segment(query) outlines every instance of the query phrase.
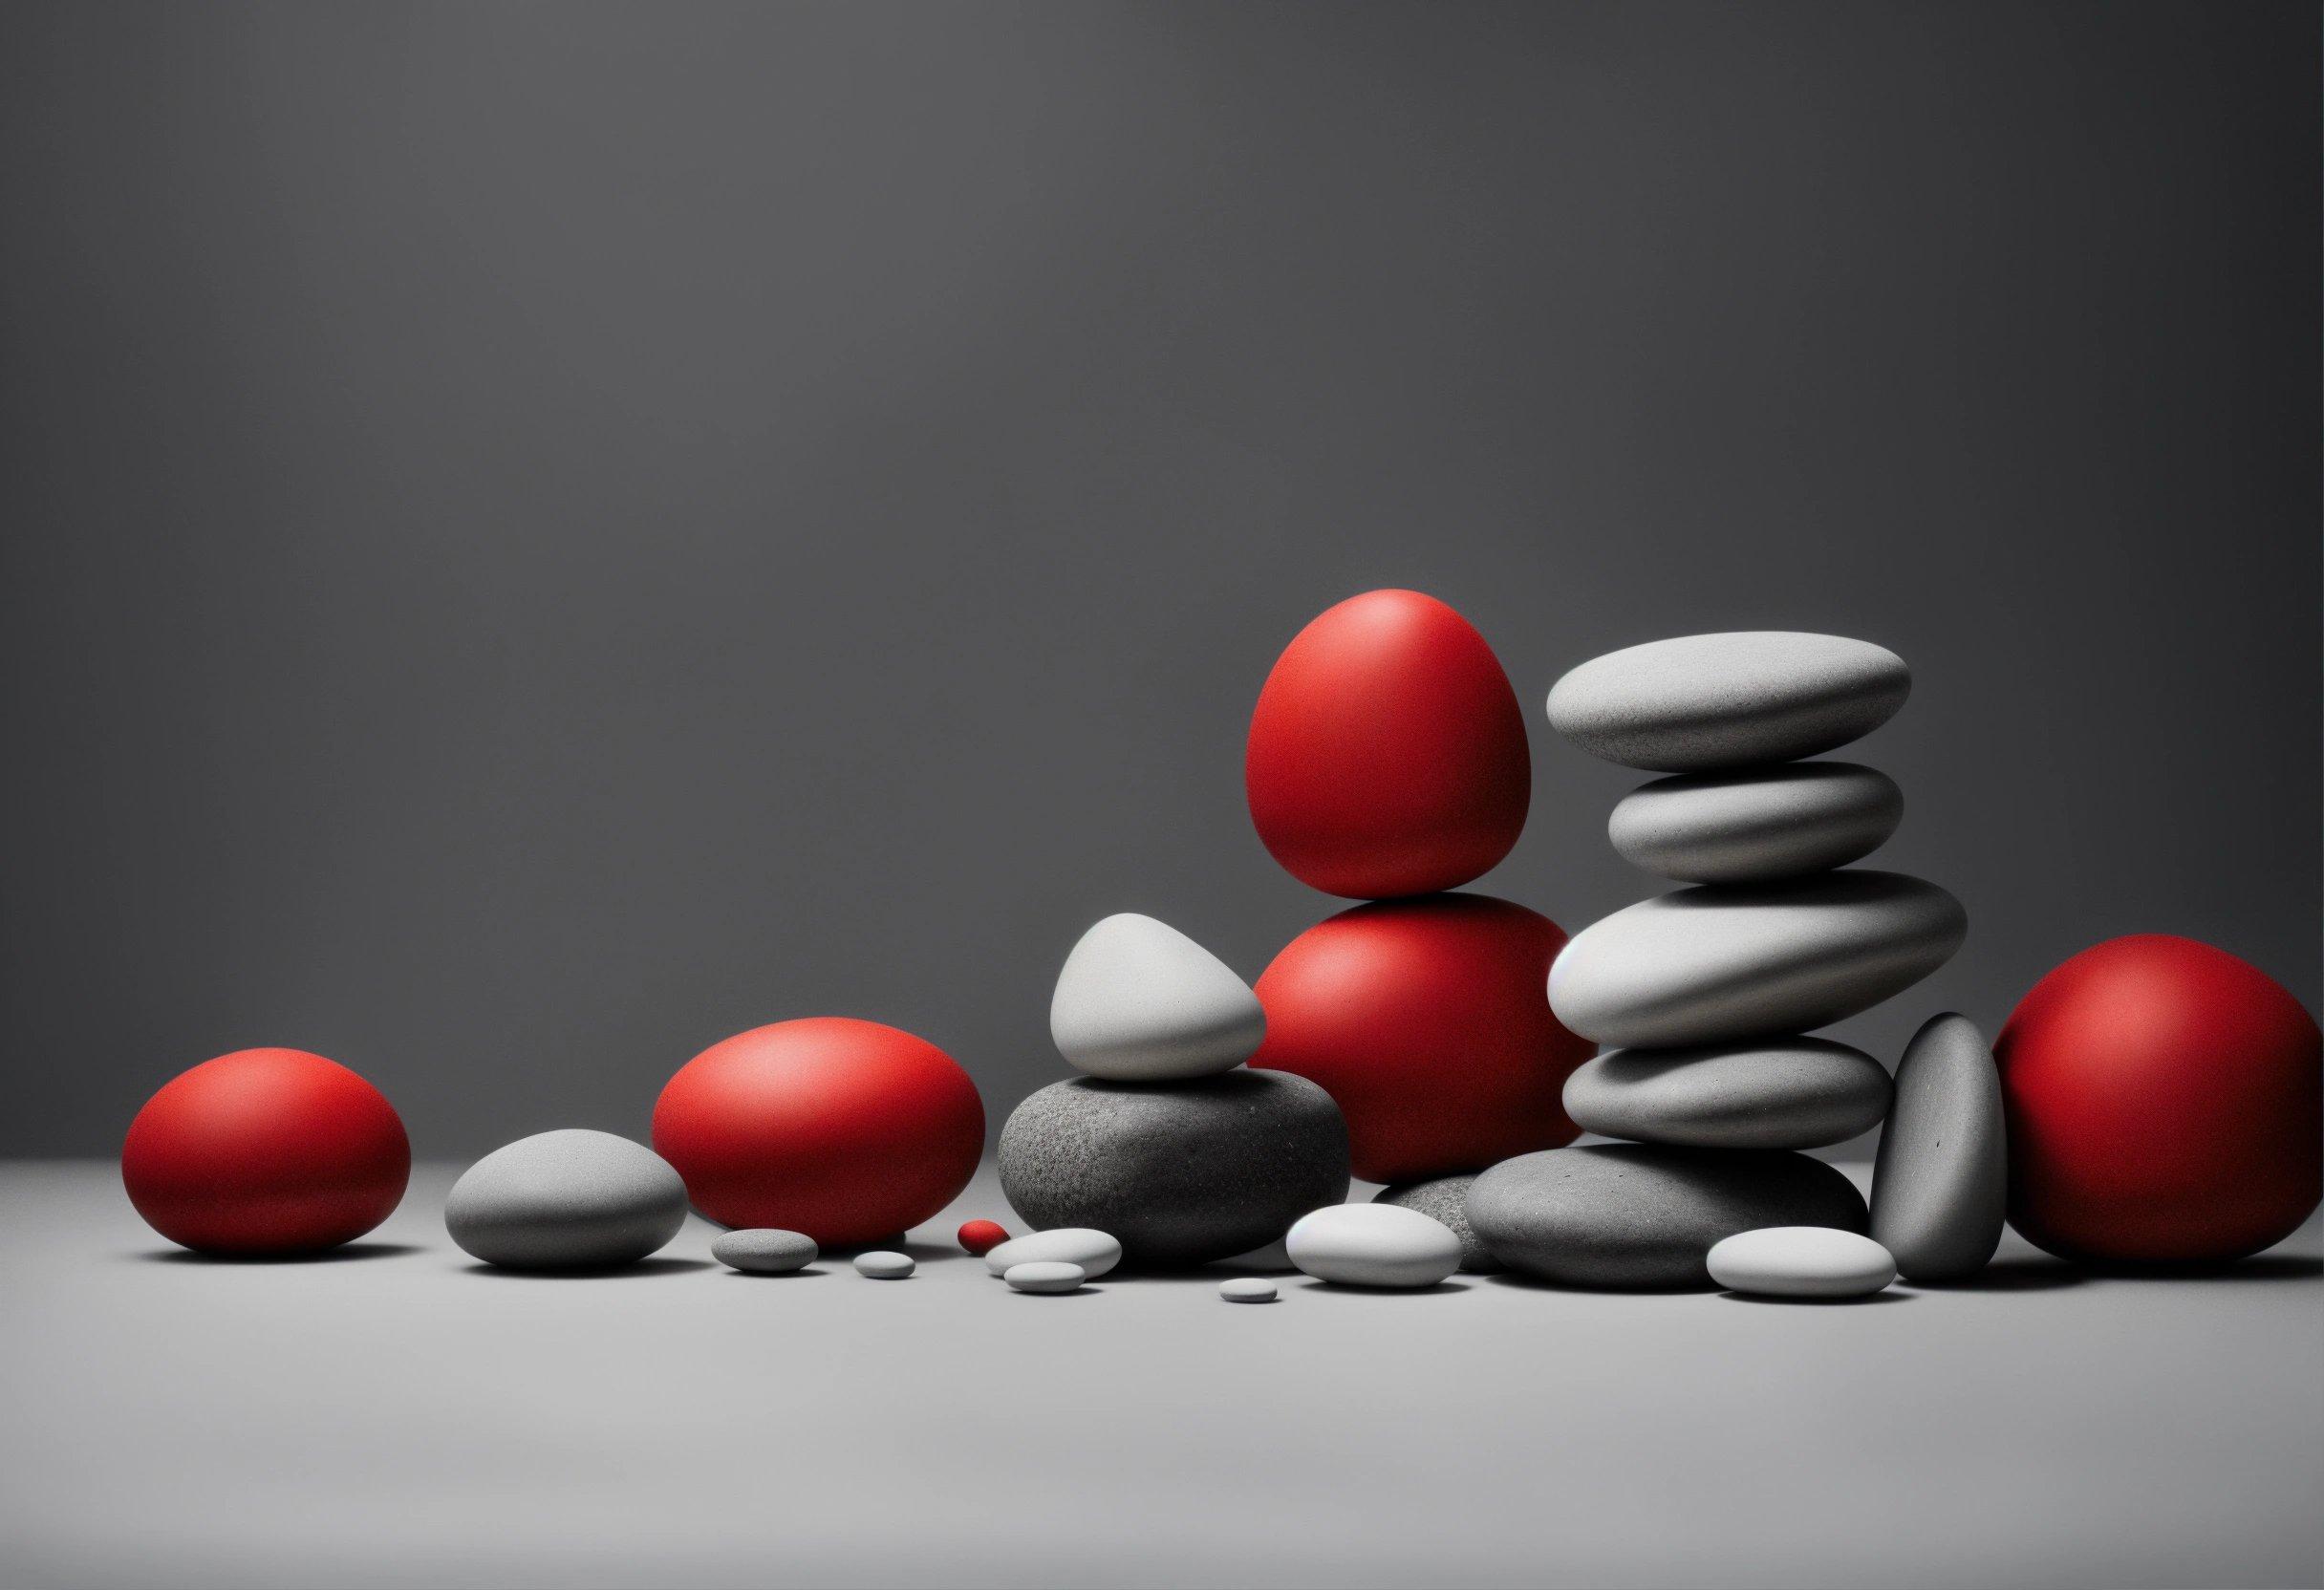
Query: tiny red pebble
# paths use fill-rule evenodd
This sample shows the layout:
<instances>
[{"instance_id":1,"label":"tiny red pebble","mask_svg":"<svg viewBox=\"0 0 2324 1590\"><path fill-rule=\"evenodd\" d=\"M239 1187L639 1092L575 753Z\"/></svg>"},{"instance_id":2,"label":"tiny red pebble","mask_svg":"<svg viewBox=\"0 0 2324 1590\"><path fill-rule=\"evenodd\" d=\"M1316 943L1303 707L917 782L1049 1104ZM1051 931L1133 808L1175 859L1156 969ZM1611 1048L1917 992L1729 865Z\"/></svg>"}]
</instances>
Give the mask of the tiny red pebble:
<instances>
[{"instance_id":1,"label":"tiny red pebble","mask_svg":"<svg viewBox=\"0 0 2324 1590\"><path fill-rule=\"evenodd\" d=\"M957 1232L957 1239L960 1247L972 1256L980 1257L1010 1237L1005 1228L991 1220L979 1219L964 1223Z\"/></svg>"}]
</instances>

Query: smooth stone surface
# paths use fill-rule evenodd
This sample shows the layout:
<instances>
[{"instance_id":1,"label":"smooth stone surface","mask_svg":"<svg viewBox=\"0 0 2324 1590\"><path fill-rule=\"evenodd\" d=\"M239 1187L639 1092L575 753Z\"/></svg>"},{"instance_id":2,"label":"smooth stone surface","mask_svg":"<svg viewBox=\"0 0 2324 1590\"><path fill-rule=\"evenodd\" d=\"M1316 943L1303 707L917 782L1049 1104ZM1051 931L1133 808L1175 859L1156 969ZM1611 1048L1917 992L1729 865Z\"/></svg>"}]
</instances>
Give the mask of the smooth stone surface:
<instances>
[{"instance_id":1,"label":"smooth stone surface","mask_svg":"<svg viewBox=\"0 0 2324 1590\"><path fill-rule=\"evenodd\" d=\"M1087 931L1071 951L1054 987L1050 1016L1051 1038L1065 1060L1087 1075L1115 1081L1154 1082L1208 1076L1238 1065L1258 1049L1265 1035L1265 1014L1255 993L1236 973L1192 938L1154 918L1131 913L1108 916Z\"/></svg>"},{"instance_id":2,"label":"smooth stone surface","mask_svg":"<svg viewBox=\"0 0 2324 1590\"><path fill-rule=\"evenodd\" d=\"M1276 1301L1279 1295L1275 1282L1259 1278L1237 1278L1221 1282L1218 1291L1222 1300L1234 1302L1250 1303L1263 1303Z\"/></svg>"},{"instance_id":3,"label":"smooth stone surface","mask_svg":"<svg viewBox=\"0 0 2324 1590\"><path fill-rule=\"evenodd\" d=\"M1439 1284L1459 1269L1462 1254L1460 1238L1445 1225L1414 1210L1390 1203L1339 1204L1307 1214L1292 1226L1284 1241L1291 1262L1303 1273L1327 1282L1387 1288L1416 1288Z\"/></svg>"},{"instance_id":4,"label":"smooth stone surface","mask_svg":"<svg viewBox=\"0 0 2324 1590\"><path fill-rule=\"evenodd\" d=\"M910 1256L893 1251L876 1250L858 1255L853 1261L853 1267L859 1275L869 1278L892 1279L908 1278L915 1273L917 1264Z\"/></svg>"},{"instance_id":5,"label":"smooth stone surface","mask_svg":"<svg viewBox=\"0 0 2324 1590\"><path fill-rule=\"evenodd\" d=\"M1608 819L1608 835L1614 849L1635 867L1682 882L1717 884L1761 882L1835 869L1862 858L1887 841L1902 821L1904 800L1895 782L1877 770L1847 763L1805 763L1667 778L1642 786L1617 803Z\"/></svg>"},{"instance_id":6,"label":"smooth stone surface","mask_svg":"<svg viewBox=\"0 0 2324 1590\"><path fill-rule=\"evenodd\" d=\"M1001 1276L1018 1264L1047 1261L1069 1262L1081 1268L1087 1278L1095 1278L1112 1270L1124 1257L1122 1243L1105 1231L1084 1228L1063 1228L1034 1232L1001 1243L983 1255L990 1275Z\"/></svg>"},{"instance_id":7,"label":"smooth stone surface","mask_svg":"<svg viewBox=\"0 0 2324 1590\"><path fill-rule=\"evenodd\" d=\"M1375 1193L1372 1202L1410 1209L1439 1222L1453 1233L1461 1247L1460 1270L1467 1273L1485 1274L1497 1273L1502 1267L1469 1226L1465 1208L1468 1192L1477 1177L1474 1174L1459 1174L1383 1188Z\"/></svg>"},{"instance_id":8,"label":"smooth stone surface","mask_svg":"<svg viewBox=\"0 0 2324 1590\"><path fill-rule=\"evenodd\" d=\"M714 1238L710 1249L715 1259L736 1270L753 1274L774 1275L794 1272L814 1261L820 1256L817 1242L801 1233L769 1228L728 1231Z\"/></svg>"},{"instance_id":9,"label":"smooth stone surface","mask_svg":"<svg viewBox=\"0 0 2324 1590\"><path fill-rule=\"evenodd\" d=\"M1814 1226L1785 1226L1755 1229L1726 1237L1711 1247L1705 1264L1715 1283L1732 1291L1767 1296L1807 1299L1835 1299L1865 1296L1884 1289L1896 1278L1897 1268L1887 1249L1870 1237L1851 1232Z\"/></svg>"},{"instance_id":10,"label":"smooth stone surface","mask_svg":"<svg viewBox=\"0 0 2324 1590\"><path fill-rule=\"evenodd\" d=\"M1712 1284L1705 1260L1713 1244L1739 1232L1778 1225L1821 1225L1862 1234L1869 1220L1862 1198L1843 1174L1823 1162L1792 1152L1618 1144L1572 1147L1519 1156L1482 1172L1468 1198L1469 1222L1496 1257L1513 1269L1558 1284L1590 1288L1702 1288Z\"/></svg>"},{"instance_id":11,"label":"smooth stone surface","mask_svg":"<svg viewBox=\"0 0 2324 1590\"><path fill-rule=\"evenodd\" d=\"M444 1227L457 1246L485 1263L512 1268L602 1268L633 1263L659 1250L678 1234L688 1209L685 1187L675 1169L649 1149L627 1138L594 1130L572 1128L543 1132L504 1146L476 1162L457 1181L444 1203Z\"/></svg>"},{"instance_id":12,"label":"smooth stone surface","mask_svg":"<svg viewBox=\"0 0 2324 1590\"><path fill-rule=\"evenodd\" d=\"M1639 769L1685 773L1796 760L1844 745L1882 725L1904 704L1910 688L1910 671L1898 655L1869 641L1794 632L1739 632L1677 637L1638 645L1586 661L1558 679L1547 699L1548 720L1560 734L1591 755Z\"/></svg>"},{"instance_id":13,"label":"smooth stone surface","mask_svg":"<svg viewBox=\"0 0 2324 1590\"><path fill-rule=\"evenodd\" d=\"M1117 1237L1130 1262L1157 1266L1191 1265L1232 1257L1278 1239L1300 1214L1347 1196L1349 1140L1338 1107L1321 1086L1290 1072L1239 1070L1167 1085L1135 1085L1075 1078L1034 1092L1011 1114L1001 1133L998 1159L1002 1186L1012 1205L1035 1227L1092 1226Z\"/></svg>"},{"instance_id":14,"label":"smooth stone surface","mask_svg":"<svg viewBox=\"0 0 2324 1590\"><path fill-rule=\"evenodd\" d=\"M1057 1260L1033 1260L1011 1265L1002 1274L1003 1282L1016 1291L1037 1294L1054 1294L1073 1291L1081 1287L1087 1278L1085 1269L1078 1264Z\"/></svg>"},{"instance_id":15,"label":"smooth stone surface","mask_svg":"<svg viewBox=\"0 0 2324 1590\"><path fill-rule=\"evenodd\" d=\"M1576 935L1552 964L1547 981L1551 1006L1565 1027L1608 1046L1651 1048L1695 1045L1806 1031L1850 1017L1907 988L1944 964L1966 937L1967 917L1958 901L1935 885L1900 874L1853 869L1771 885L1691 888L1640 902L1602 919Z\"/></svg>"},{"instance_id":16,"label":"smooth stone surface","mask_svg":"<svg viewBox=\"0 0 2324 1590\"><path fill-rule=\"evenodd\" d=\"M1566 1080L1563 1100L1568 1114L1586 1131L1641 1142L1724 1149L1806 1149L1840 1143L1878 1125L1888 1110L1892 1085L1887 1071L1868 1054L1844 1044L1805 1036L1677 1049L1609 1051L1583 1064Z\"/></svg>"},{"instance_id":17,"label":"smooth stone surface","mask_svg":"<svg viewBox=\"0 0 2324 1590\"><path fill-rule=\"evenodd\" d=\"M2007 1189L2006 1124L1997 1066L1980 1029L1963 1016L1947 1012L1929 1020L1909 1042L1895 1076L1895 1099L1878 1149L1871 1200L1871 1233L1894 1257L1901 1275L1915 1282L1958 1280L1975 1275L1991 1259L2003 1234Z\"/></svg>"}]
</instances>

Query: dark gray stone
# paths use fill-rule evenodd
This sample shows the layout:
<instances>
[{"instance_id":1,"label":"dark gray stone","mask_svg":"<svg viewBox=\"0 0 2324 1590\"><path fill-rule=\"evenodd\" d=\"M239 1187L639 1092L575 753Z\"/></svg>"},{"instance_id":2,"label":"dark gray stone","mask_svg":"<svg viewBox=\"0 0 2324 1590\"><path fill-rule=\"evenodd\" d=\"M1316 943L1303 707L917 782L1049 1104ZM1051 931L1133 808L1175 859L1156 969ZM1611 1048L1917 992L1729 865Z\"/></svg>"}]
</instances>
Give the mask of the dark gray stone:
<instances>
[{"instance_id":1,"label":"dark gray stone","mask_svg":"<svg viewBox=\"0 0 2324 1590\"><path fill-rule=\"evenodd\" d=\"M1776 1226L1826 1226L1864 1235L1869 1221L1863 1200L1846 1177L1827 1164L1794 1152L1615 1144L1548 1150L1505 1161L1479 1175L1468 1197L1468 1221L1496 1257L1513 1269L1558 1284L1592 1288L1708 1288L1714 1284L1705 1262L1712 1245L1740 1232Z\"/></svg>"},{"instance_id":2,"label":"dark gray stone","mask_svg":"<svg viewBox=\"0 0 2324 1590\"><path fill-rule=\"evenodd\" d=\"M1847 1045L1816 1038L1795 1037L1734 1044L1655 1050L1615 1050L1592 1059L1570 1075L1563 1088L1563 1105L1570 1117L1587 1131L1642 1142L1722 1149L1809 1149L1841 1142L1878 1125L1888 1109L1892 1084L1885 1069L1869 1055Z\"/></svg>"},{"instance_id":3,"label":"dark gray stone","mask_svg":"<svg viewBox=\"0 0 2324 1590\"><path fill-rule=\"evenodd\" d=\"M1896 1099L1878 1150L1872 1197L1872 1234L1891 1253L1903 1277L1916 1282L1956 1280L1974 1275L1989 1263L2002 1235L2006 1199L2006 1127L1998 1074L1990 1046L1979 1029L1965 1017L1947 1012L1926 1022L1908 1043L1895 1079Z\"/></svg>"},{"instance_id":4,"label":"dark gray stone","mask_svg":"<svg viewBox=\"0 0 2324 1590\"><path fill-rule=\"evenodd\" d=\"M457 1180L446 1200L444 1218L448 1234L462 1249L486 1263L512 1268L604 1268L635 1262L660 1249L678 1232L687 1212L686 1190L676 1170L650 1150L634 1141L600 1131L577 1128L548 1131L508 1144L479 1160Z\"/></svg>"},{"instance_id":5,"label":"dark gray stone","mask_svg":"<svg viewBox=\"0 0 2324 1590\"><path fill-rule=\"evenodd\" d=\"M1549 695L1547 709L1552 726L1581 748L1602 758L1640 769L1685 773L1796 760L1838 747L1878 728L1903 705L1910 690L1910 671L1898 655L1870 642L1825 634L1787 632L1742 632L1684 636L1638 645L1586 661L1560 677Z\"/></svg>"},{"instance_id":6,"label":"dark gray stone","mask_svg":"<svg viewBox=\"0 0 2324 1590\"><path fill-rule=\"evenodd\" d=\"M1469 1226L1465 1208L1468 1192L1476 1178L1474 1174L1459 1174L1383 1188L1374 1194L1373 1201L1412 1209L1436 1220L1454 1233L1461 1244L1461 1271L1488 1275L1503 1268Z\"/></svg>"},{"instance_id":7,"label":"dark gray stone","mask_svg":"<svg viewBox=\"0 0 2324 1590\"><path fill-rule=\"evenodd\" d=\"M1851 763L1811 762L1664 779L1643 785L1615 805L1607 824L1612 847L1636 867L1681 882L1718 884L1763 882L1839 868L1869 854L1892 835L1904 814L1902 791L1885 774Z\"/></svg>"},{"instance_id":8,"label":"dark gray stone","mask_svg":"<svg viewBox=\"0 0 2324 1590\"><path fill-rule=\"evenodd\" d=\"M714 1258L734 1269L749 1274L775 1275L795 1272L819 1257L818 1244L810 1237L797 1232L772 1228L728 1230L715 1237L710 1247Z\"/></svg>"},{"instance_id":9,"label":"dark gray stone","mask_svg":"<svg viewBox=\"0 0 2324 1590\"><path fill-rule=\"evenodd\" d=\"M1003 1191L1014 1208L1035 1228L1092 1227L1117 1237L1128 1263L1160 1267L1198 1264L1246 1252L1280 1238L1302 1214L1346 1196L1350 1171L1347 1134L1338 1107L1321 1086L1286 1072L1236 1070L1209 1078L1139 1085L1077 1077L1036 1091L1013 1111L1000 1134L999 1164Z\"/></svg>"}]
</instances>

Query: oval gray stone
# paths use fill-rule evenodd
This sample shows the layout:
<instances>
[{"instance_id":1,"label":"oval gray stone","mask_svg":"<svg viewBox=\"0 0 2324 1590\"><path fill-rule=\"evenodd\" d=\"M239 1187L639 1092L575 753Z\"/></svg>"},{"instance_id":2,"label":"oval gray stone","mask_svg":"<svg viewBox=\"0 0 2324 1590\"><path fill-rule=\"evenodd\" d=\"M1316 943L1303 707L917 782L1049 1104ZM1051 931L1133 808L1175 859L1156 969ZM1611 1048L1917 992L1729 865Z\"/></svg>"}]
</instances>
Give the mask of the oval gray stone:
<instances>
[{"instance_id":1,"label":"oval gray stone","mask_svg":"<svg viewBox=\"0 0 2324 1590\"><path fill-rule=\"evenodd\" d=\"M715 1237L710 1248L715 1259L736 1270L751 1274L771 1275L794 1272L814 1261L820 1254L816 1241L804 1234L773 1228L729 1230Z\"/></svg>"},{"instance_id":2,"label":"oval gray stone","mask_svg":"<svg viewBox=\"0 0 2324 1590\"><path fill-rule=\"evenodd\" d=\"M1590 1288L1704 1288L1713 1284L1705 1260L1713 1244L1739 1232L1769 1226L1815 1225L1864 1234L1869 1219L1862 1199L1846 1176L1821 1161L1788 1151L1734 1150L1616 1144L1563 1148L1518 1156L1483 1171L1469 1193L1468 1219L1497 1258L1517 1271L1562 1285Z\"/></svg>"},{"instance_id":3,"label":"oval gray stone","mask_svg":"<svg viewBox=\"0 0 2324 1590\"><path fill-rule=\"evenodd\" d=\"M1372 1201L1411 1209L1435 1220L1452 1231L1461 1245L1460 1270L1467 1273L1492 1274L1502 1268L1468 1224L1465 1206L1468 1192L1476 1178L1474 1174L1457 1174L1384 1188L1375 1193Z\"/></svg>"},{"instance_id":4,"label":"oval gray stone","mask_svg":"<svg viewBox=\"0 0 2324 1590\"><path fill-rule=\"evenodd\" d=\"M1892 1081L1874 1058L1846 1044L1802 1036L1740 1043L1674 1049L1608 1051L1586 1063L1568 1077L1562 1095L1566 1113L1586 1131L1642 1142L1725 1149L1806 1149L1840 1143L1878 1125L1889 1107Z\"/></svg>"},{"instance_id":5,"label":"oval gray stone","mask_svg":"<svg viewBox=\"0 0 2324 1590\"><path fill-rule=\"evenodd\" d=\"M445 1202L446 1232L460 1248L485 1263L511 1268L554 1269L607 1268L635 1262L657 1251L675 1236L687 1215L687 1192L676 1170L650 1150L627 1138L593 1130L574 1128L544 1132L510 1143L478 1160L456 1182Z\"/></svg>"},{"instance_id":6,"label":"oval gray stone","mask_svg":"<svg viewBox=\"0 0 2324 1590\"><path fill-rule=\"evenodd\" d=\"M853 1261L853 1267L858 1274L868 1278L892 1279L910 1278L916 1270L916 1261L907 1255L893 1251L876 1250L858 1255Z\"/></svg>"},{"instance_id":7,"label":"oval gray stone","mask_svg":"<svg viewBox=\"0 0 2324 1590\"><path fill-rule=\"evenodd\" d=\"M1627 648L1585 661L1560 678L1548 696L1548 720L1560 734L1588 753L1627 766L1665 772L1697 772L1810 757L1854 741L1883 723L1904 704L1910 688L1909 669L1893 652L1862 640L1795 632L1741 632L1669 638Z\"/></svg>"},{"instance_id":8,"label":"oval gray stone","mask_svg":"<svg viewBox=\"0 0 2324 1590\"><path fill-rule=\"evenodd\" d=\"M1715 1283L1733 1291L1762 1296L1812 1300L1857 1298L1879 1292L1892 1283L1898 1273L1892 1257L1879 1242L1859 1234L1823 1227L1795 1226L1754 1229L1724 1238L1710 1250L1705 1264Z\"/></svg>"},{"instance_id":9,"label":"oval gray stone","mask_svg":"<svg viewBox=\"0 0 2324 1590\"><path fill-rule=\"evenodd\" d=\"M1235 1278L1221 1282L1218 1291L1223 1300L1234 1302L1250 1303L1274 1302L1278 1297L1278 1290L1274 1282L1260 1278Z\"/></svg>"},{"instance_id":10,"label":"oval gray stone","mask_svg":"<svg viewBox=\"0 0 2324 1590\"><path fill-rule=\"evenodd\" d=\"M1087 1278L1081 1265L1060 1260L1032 1260L1009 1266L1002 1274L1003 1280L1011 1289L1031 1294L1057 1294L1074 1291L1082 1286Z\"/></svg>"},{"instance_id":11,"label":"oval gray stone","mask_svg":"<svg viewBox=\"0 0 2324 1590\"><path fill-rule=\"evenodd\" d=\"M1069 1262L1082 1269L1090 1279L1113 1270L1124 1255L1121 1243L1106 1232L1086 1228L1062 1228L1031 1233L997 1245L983 1256L990 1275L1001 1276L1017 1265L1033 1262Z\"/></svg>"},{"instance_id":12,"label":"oval gray stone","mask_svg":"<svg viewBox=\"0 0 2324 1590\"><path fill-rule=\"evenodd\" d=\"M1256 1052L1266 1033L1263 1009L1253 991L1237 974L1194 940L1153 917L1121 913L1101 920L1083 935L1070 953L1054 987L1050 1016L1052 1040L1066 1062L1087 1074L1116 1081L1155 1082L1210 1075L1235 1067Z\"/></svg>"},{"instance_id":13,"label":"oval gray stone","mask_svg":"<svg viewBox=\"0 0 2324 1590\"><path fill-rule=\"evenodd\" d=\"M1547 978L1550 1003L1564 1026L1584 1037L1613 1047L1677 1047L1806 1031L1850 1017L1904 990L1946 963L1966 936L1967 916L1957 900L1935 885L1896 873L1853 869L1775 884L1693 888L1642 901L1584 928L1558 956Z\"/></svg>"},{"instance_id":14,"label":"oval gray stone","mask_svg":"<svg viewBox=\"0 0 2324 1590\"><path fill-rule=\"evenodd\" d=\"M1761 882L1835 869L1860 859L1885 843L1900 824L1904 810L1902 791L1885 774L1847 763L1802 763L1719 773L1676 776L1647 784L1618 802L1608 820L1608 835L1614 849L1634 866L1681 882L1714 884Z\"/></svg>"},{"instance_id":15,"label":"oval gray stone","mask_svg":"<svg viewBox=\"0 0 2324 1590\"><path fill-rule=\"evenodd\" d=\"M1997 1069L1990 1046L1976 1025L1958 1014L1946 1013L1929 1020L1908 1043L1895 1079L1896 1097L1877 1152L1871 1206L1872 1234L1894 1256L1901 1274L1916 1283L1964 1279L1982 1270L1995 1252L2003 1231L2007 1183L2006 1125Z\"/></svg>"},{"instance_id":16,"label":"oval gray stone","mask_svg":"<svg viewBox=\"0 0 2324 1590\"><path fill-rule=\"evenodd\" d=\"M1425 1288L1440 1284L1458 1269L1461 1256L1459 1240L1446 1226L1416 1211L1395 1205L1374 1202L1327 1206L1305 1214L1291 1227L1284 1243L1291 1261L1301 1271L1325 1282L1381 1288Z\"/></svg>"},{"instance_id":17,"label":"oval gray stone","mask_svg":"<svg viewBox=\"0 0 2324 1590\"><path fill-rule=\"evenodd\" d=\"M1180 1083L1142 1086L1078 1077L1038 1090L1012 1111L1001 1133L998 1168L1010 1203L1035 1227L1092 1226L1119 1238L1128 1261L1152 1266L1193 1265L1231 1257L1273 1242L1307 1211L1345 1198L1350 1171L1347 1134L1338 1107L1321 1086L1287 1072L1238 1070Z\"/></svg>"}]
</instances>

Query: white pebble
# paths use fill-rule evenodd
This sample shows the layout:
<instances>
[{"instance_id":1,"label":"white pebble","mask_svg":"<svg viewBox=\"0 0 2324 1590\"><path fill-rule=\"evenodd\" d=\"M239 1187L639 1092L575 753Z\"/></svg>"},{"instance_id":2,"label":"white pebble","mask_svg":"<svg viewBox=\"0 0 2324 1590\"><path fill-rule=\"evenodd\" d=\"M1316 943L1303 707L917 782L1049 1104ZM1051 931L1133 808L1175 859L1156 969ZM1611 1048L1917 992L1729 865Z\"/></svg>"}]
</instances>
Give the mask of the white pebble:
<instances>
[{"instance_id":1,"label":"white pebble","mask_svg":"<svg viewBox=\"0 0 2324 1590\"><path fill-rule=\"evenodd\" d=\"M1121 1243L1109 1235L1090 1228L1059 1228L1028 1234L999 1244L983 1257L991 1275L1000 1277L1016 1264L1034 1261L1059 1261L1077 1264L1092 1280L1115 1267L1122 1257Z\"/></svg>"},{"instance_id":2,"label":"white pebble","mask_svg":"<svg viewBox=\"0 0 2324 1590\"><path fill-rule=\"evenodd\" d=\"M1457 1270L1461 1257L1460 1239L1445 1225L1414 1210L1395 1205L1366 1203L1329 1206L1310 1213L1293 1225L1284 1240L1291 1262L1304 1273L1328 1282L1377 1287L1420 1288L1440 1284Z\"/></svg>"},{"instance_id":3,"label":"white pebble","mask_svg":"<svg viewBox=\"0 0 2324 1590\"><path fill-rule=\"evenodd\" d=\"M907 1255L890 1251L873 1251L861 1254L852 1262L858 1274L871 1278L890 1279L909 1278L915 1270L915 1261Z\"/></svg>"},{"instance_id":4,"label":"white pebble","mask_svg":"<svg viewBox=\"0 0 2324 1590\"><path fill-rule=\"evenodd\" d=\"M1087 1278L1082 1266L1069 1262L1051 1260L1033 1260L1011 1265L1001 1276L1008 1286L1020 1292L1044 1294L1070 1292L1080 1287Z\"/></svg>"},{"instance_id":5,"label":"white pebble","mask_svg":"<svg viewBox=\"0 0 2324 1590\"><path fill-rule=\"evenodd\" d=\"M1894 1280L1897 1271L1889 1252L1870 1237L1834 1228L1809 1226L1767 1227L1731 1235L1711 1247L1705 1261L1713 1280L1732 1291L1771 1296L1816 1299L1861 1297L1881 1291Z\"/></svg>"},{"instance_id":6,"label":"white pebble","mask_svg":"<svg viewBox=\"0 0 2324 1590\"><path fill-rule=\"evenodd\" d=\"M1235 1278L1221 1282L1218 1290L1220 1298L1231 1302L1262 1303L1275 1301L1278 1297L1278 1289L1274 1282L1263 1278Z\"/></svg>"}]
</instances>

